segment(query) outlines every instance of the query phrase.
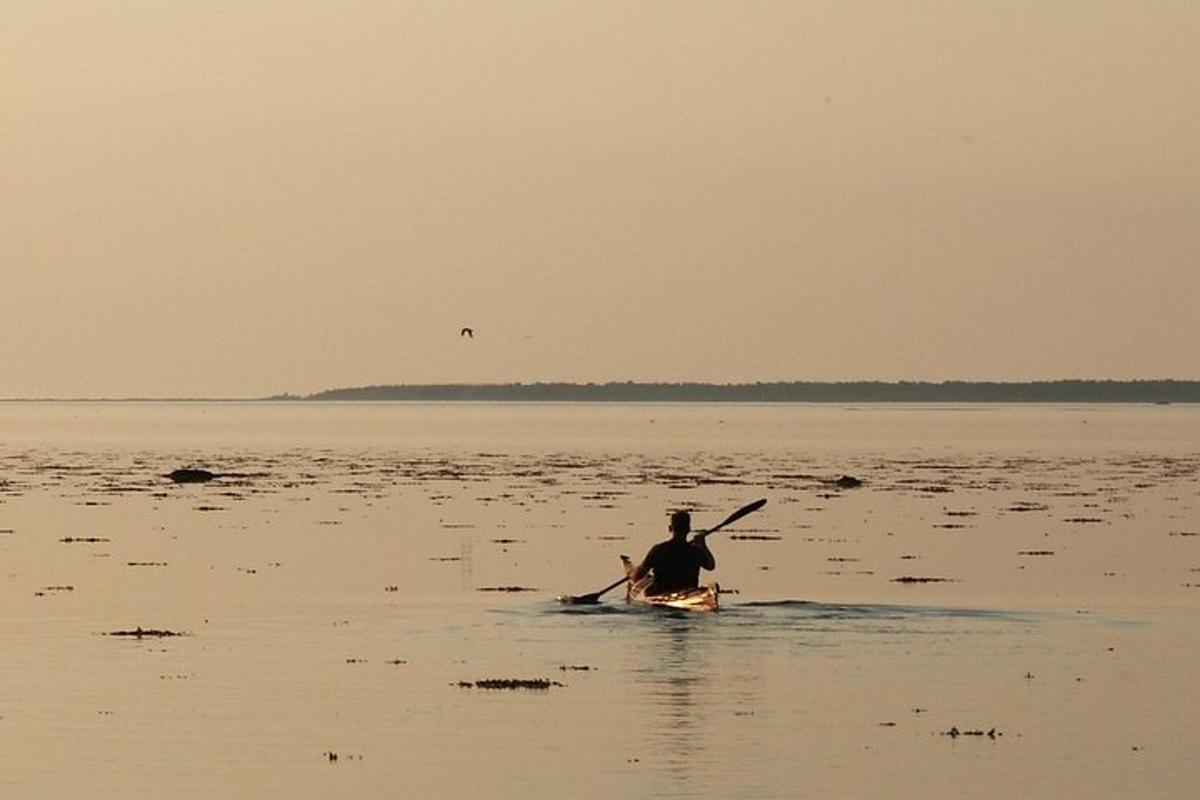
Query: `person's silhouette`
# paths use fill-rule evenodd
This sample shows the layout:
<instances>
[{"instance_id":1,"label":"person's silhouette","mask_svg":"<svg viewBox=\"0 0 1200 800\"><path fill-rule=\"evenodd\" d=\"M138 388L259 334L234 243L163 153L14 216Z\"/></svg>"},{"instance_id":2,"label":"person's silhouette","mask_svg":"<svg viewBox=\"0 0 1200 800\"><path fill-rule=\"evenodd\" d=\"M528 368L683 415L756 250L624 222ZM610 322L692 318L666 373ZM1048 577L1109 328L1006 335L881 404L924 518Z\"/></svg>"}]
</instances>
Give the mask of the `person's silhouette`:
<instances>
[{"instance_id":1,"label":"person's silhouette","mask_svg":"<svg viewBox=\"0 0 1200 800\"><path fill-rule=\"evenodd\" d=\"M696 588L699 584L700 569L715 570L715 558L706 543L706 533L697 534L690 542L687 538L691 523L690 514L686 511L677 511L671 515L669 526L672 538L651 547L643 561L629 572L630 583L635 583L649 573L654 580L644 593L651 596L671 593Z\"/></svg>"}]
</instances>

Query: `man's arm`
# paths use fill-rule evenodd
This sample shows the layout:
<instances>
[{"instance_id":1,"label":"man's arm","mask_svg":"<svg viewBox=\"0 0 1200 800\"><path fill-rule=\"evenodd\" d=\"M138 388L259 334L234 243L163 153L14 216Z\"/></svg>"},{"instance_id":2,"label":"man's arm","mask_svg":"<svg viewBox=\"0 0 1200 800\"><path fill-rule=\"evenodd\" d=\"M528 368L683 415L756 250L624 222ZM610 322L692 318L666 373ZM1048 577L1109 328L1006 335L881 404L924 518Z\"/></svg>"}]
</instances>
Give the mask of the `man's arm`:
<instances>
[{"instance_id":1,"label":"man's arm","mask_svg":"<svg viewBox=\"0 0 1200 800\"><path fill-rule=\"evenodd\" d=\"M645 558L635 567L630 571L628 576L631 583L634 583L646 576L653 566L657 548L655 544L648 552Z\"/></svg>"}]
</instances>

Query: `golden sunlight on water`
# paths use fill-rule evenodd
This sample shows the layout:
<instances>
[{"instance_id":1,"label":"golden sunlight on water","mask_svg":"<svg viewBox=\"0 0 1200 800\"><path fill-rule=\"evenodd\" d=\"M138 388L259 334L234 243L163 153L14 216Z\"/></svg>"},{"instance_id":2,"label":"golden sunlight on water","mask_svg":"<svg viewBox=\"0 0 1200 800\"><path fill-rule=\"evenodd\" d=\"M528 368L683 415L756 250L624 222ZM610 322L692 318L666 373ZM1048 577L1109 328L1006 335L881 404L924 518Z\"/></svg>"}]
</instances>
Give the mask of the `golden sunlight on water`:
<instances>
[{"instance_id":1,"label":"golden sunlight on water","mask_svg":"<svg viewBox=\"0 0 1200 800\"><path fill-rule=\"evenodd\" d=\"M838 407L203 404L3 404L0 427L0 797L515 797L519 796L806 797L1189 797L1200 788L1188 727L1200 708L1191 684L1200 651L1200 411L1189 407ZM712 537L724 608L717 614L664 613L624 605L619 588L597 606L561 606L554 597L597 590L621 576L617 553L639 556L664 535L667 509L689 506L701 528L760 496L768 505ZM176 483L164 476L184 466L219 474L207 483ZM858 488L837 484L843 474L863 480Z\"/></svg>"}]
</instances>

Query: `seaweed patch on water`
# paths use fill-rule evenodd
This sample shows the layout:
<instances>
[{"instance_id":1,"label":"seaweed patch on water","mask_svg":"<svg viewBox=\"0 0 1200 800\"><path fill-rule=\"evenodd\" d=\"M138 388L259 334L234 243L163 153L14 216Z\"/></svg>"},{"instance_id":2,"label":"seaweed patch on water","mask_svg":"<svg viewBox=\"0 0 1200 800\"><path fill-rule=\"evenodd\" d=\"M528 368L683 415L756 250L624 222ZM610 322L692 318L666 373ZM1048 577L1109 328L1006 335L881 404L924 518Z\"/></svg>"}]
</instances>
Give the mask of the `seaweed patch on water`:
<instances>
[{"instance_id":1,"label":"seaweed patch on water","mask_svg":"<svg viewBox=\"0 0 1200 800\"><path fill-rule=\"evenodd\" d=\"M489 678L475 681L460 681L453 685L463 688L477 688L493 690L547 690L553 687L565 687L563 683L544 678L527 679L515 678Z\"/></svg>"},{"instance_id":2,"label":"seaweed patch on water","mask_svg":"<svg viewBox=\"0 0 1200 800\"><path fill-rule=\"evenodd\" d=\"M891 582L906 584L920 584L937 583L956 582L956 579L944 577L914 576L903 576L891 579Z\"/></svg>"},{"instance_id":3,"label":"seaweed patch on water","mask_svg":"<svg viewBox=\"0 0 1200 800\"><path fill-rule=\"evenodd\" d=\"M955 726L940 734L955 739L961 736L976 737L986 737L993 740L1002 735L994 726L986 731L979 729L968 729L960 730Z\"/></svg>"},{"instance_id":4,"label":"seaweed patch on water","mask_svg":"<svg viewBox=\"0 0 1200 800\"><path fill-rule=\"evenodd\" d=\"M58 540L62 543L104 543L112 541L108 538L104 537L75 537L68 536Z\"/></svg>"},{"instance_id":5,"label":"seaweed patch on water","mask_svg":"<svg viewBox=\"0 0 1200 800\"><path fill-rule=\"evenodd\" d=\"M145 629L139 626L134 629L121 630L117 630L109 632L103 635L115 637L121 637L141 639L144 638L160 638L179 637L186 636L187 634L166 629L159 629L153 628Z\"/></svg>"},{"instance_id":6,"label":"seaweed patch on water","mask_svg":"<svg viewBox=\"0 0 1200 800\"><path fill-rule=\"evenodd\" d=\"M494 587L478 587L475 591L484 592L504 592L509 593L532 592L538 591L538 589L533 587L513 586L496 586Z\"/></svg>"}]
</instances>

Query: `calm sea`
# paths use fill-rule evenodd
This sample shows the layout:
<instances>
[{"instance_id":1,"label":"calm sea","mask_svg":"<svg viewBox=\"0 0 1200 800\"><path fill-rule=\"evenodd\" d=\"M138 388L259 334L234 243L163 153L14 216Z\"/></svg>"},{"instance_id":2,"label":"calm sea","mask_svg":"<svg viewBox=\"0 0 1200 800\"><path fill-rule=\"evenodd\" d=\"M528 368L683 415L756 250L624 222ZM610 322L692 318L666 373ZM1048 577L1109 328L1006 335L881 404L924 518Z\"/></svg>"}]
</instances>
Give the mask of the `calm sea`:
<instances>
[{"instance_id":1,"label":"calm sea","mask_svg":"<svg viewBox=\"0 0 1200 800\"><path fill-rule=\"evenodd\" d=\"M0 415L0 798L612 797L1194 797L1200 786L1190 735L1200 704L1192 686L1200 641L1200 407L1184 406L851 406L198 403L2 403ZM668 511L688 507L700 529L759 497L768 505L712 537L724 609L716 614L659 613L625 605L619 588L594 607L561 605L555 596L596 591L621 577L618 553L639 557L665 534ZM203 467L221 476L206 484L176 484L164 476L179 467ZM522 681L518 688L485 688L494 679Z\"/></svg>"}]
</instances>

